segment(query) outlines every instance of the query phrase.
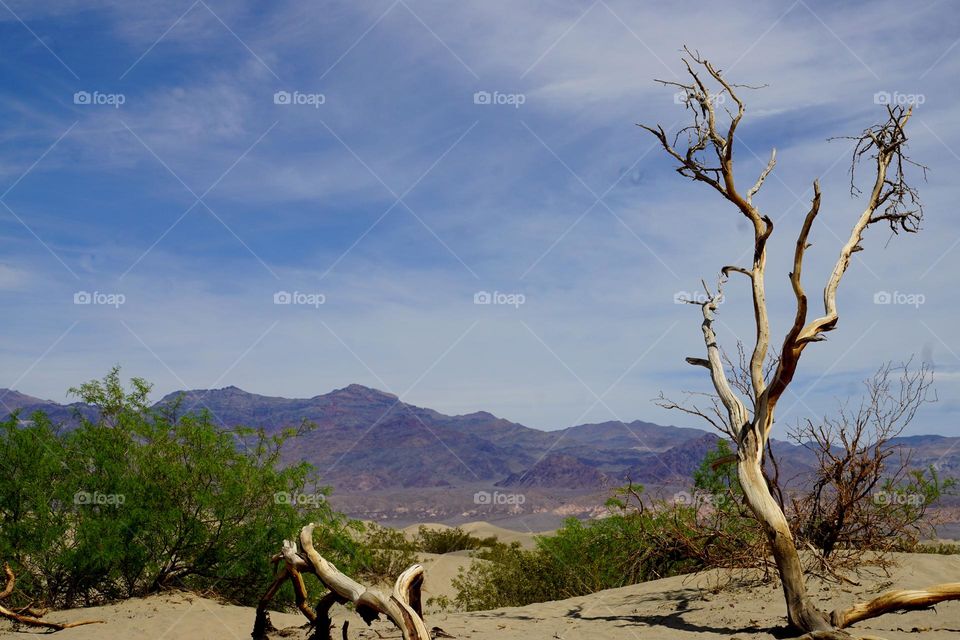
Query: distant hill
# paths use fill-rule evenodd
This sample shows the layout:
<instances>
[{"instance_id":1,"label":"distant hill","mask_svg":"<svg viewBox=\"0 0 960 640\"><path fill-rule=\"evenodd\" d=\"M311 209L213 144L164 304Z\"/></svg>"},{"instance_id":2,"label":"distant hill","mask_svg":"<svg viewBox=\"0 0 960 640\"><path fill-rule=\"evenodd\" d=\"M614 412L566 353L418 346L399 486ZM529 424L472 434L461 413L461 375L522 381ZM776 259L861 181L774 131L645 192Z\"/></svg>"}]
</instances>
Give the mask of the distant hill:
<instances>
[{"instance_id":1,"label":"distant hill","mask_svg":"<svg viewBox=\"0 0 960 640\"><path fill-rule=\"evenodd\" d=\"M433 487L492 481L506 486L521 485L577 490L621 481L627 469L643 469L642 479L663 482L686 480L702 458L702 438L715 437L699 429L664 426L642 421L587 424L550 432L541 431L482 412L451 416L398 401L396 396L357 384L307 399L293 399L259 396L231 387L215 390L200 390L168 395L159 402L168 406L178 399L184 409L207 408L217 421L225 425L247 424L274 429L308 420L316 425L316 429L300 438L288 456L316 463L325 480L346 490ZM657 463L665 455L671 459L668 469ZM689 442L693 452L683 453Z\"/></svg>"},{"instance_id":2,"label":"distant hill","mask_svg":"<svg viewBox=\"0 0 960 640\"><path fill-rule=\"evenodd\" d=\"M482 485L592 492L630 480L643 484L666 485L686 483L706 452L715 446L718 435L699 429L660 425L642 421L583 424L547 433L482 412L451 416L402 402L394 395L356 384L309 398L286 398L253 394L235 387L170 393L156 404L182 412L206 410L221 427L252 426L274 431L309 421L317 427L292 443L284 453L287 461L306 460L316 465L322 479L344 493ZM936 464L945 474L960 475L960 438L937 436L913 436L897 439L910 453L914 465ZM40 409L60 423L74 424L78 413L91 417L94 409L79 403L64 405L9 390L0 390L0 407L5 413L19 409L21 420ZM799 477L816 462L809 450L776 440L772 445L781 467L781 478Z\"/></svg>"},{"instance_id":3,"label":"distant hill","mask_svg":"<svg viewBox=\"0 0 960 640\"><path fill-rule=\"evenodd\" d=\"M53 401L44 400L18 392L18 391L7 389L0 389L0 400L7 410L14 410L28 407L44 405L56 405Z\"/></svg>"},{"instance_id":4,"label":"distant hill","mask_svg":"<svg viewBox=\"0 0 960 640\"><path fill-rule=\"evenodd\" d=\"M78 412L91 417L97 412L91 407L82 403L61 404L50 400L46 400L27 395L14 390L6 389L0 389L0 413L6 418L12 411L19 411L20 420L29 420L31 414L41 410L54 422L69 425L74 423Z\"/></svg>"}]
</instances>

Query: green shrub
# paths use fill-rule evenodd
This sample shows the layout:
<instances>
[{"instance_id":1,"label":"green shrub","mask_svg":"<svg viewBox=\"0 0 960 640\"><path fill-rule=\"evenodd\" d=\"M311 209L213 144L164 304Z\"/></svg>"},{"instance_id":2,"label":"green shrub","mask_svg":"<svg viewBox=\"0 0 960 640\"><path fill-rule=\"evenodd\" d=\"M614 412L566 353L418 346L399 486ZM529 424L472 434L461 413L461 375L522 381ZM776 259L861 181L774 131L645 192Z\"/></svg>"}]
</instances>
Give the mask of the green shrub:
<instances>
[{"instance_id":1,"label":"green shrub","mask_svg":"<svg viewBox=\"0 0 960 640\"><path fill-rule=\"evenodd\" d=\"M403 532L376 524L365 524L360 539L362 543L362 551L360 576L374 582L391 583L407 568L417 561L416 553L417 549L415 544L406 537Z\"/></svg>"},{"instance_id":2,"label":"green shrub","mask_svg":"<svg viewBox=\"0 0 960 640\"><path fill-rule=\"evenodd\" d=\"M934 543L922 543L913 548L912 551L918 553L922 553L942 555L955 555L960 554L960 544L949 542L936 542Z\"/></svg>"},{"instance_id":3,"label":"green shrub","mask_svg":"<svg viewBox=\"0 0 960 640\"><path fill-rule=\"evenodd\" d=\"M728 440L720 439L713 450L708 452L693 474L694 489L716 496L728 496L735 500L743 495L738 476L736 464L731 459L733 453Z\"/></svg>"},{"instance_id":4,"label":"green shrub","mask_svg":"<svg viewBox=\"0 0 960 640\"><path fill-rule=\"evenodd\" d=\"M425 601L425 605L435 611L442 612L447 612L451 610L453 604L448 596L442 595L434 597L430 597Z\"/></svg>"},{"instance_id":5,"label":"green shrub","mask_svg":"<svg viewBox=\"0 0 960 640\"><path fill-rule=\"evenodd\" d=\"M462 568L452 583L457 592L454 602L458 609L469 611L491 609L512 606L522 606L530 603L557 599L556 594L562 591L563 577L550 557L535 550L524 550L516 542L509 545L502 543L474 554L480 561L474 563L467 569Z\"/></svg>"},{"instance_id":6,"label":"green shrub","mask_svg":"<svg viewBox=\"0 0 960 640\"><path fill-rule=\"evenodd\" d=\"M273 436L253 429L221 430L206 412L177 414L180 406L153 409L148 406L149 384L133 378L130 392L125 391L116 368L101 381L90 382L73 391L79 399L98 408L96 419L81 418L75 430L60 429L40 412L23 424L15 414L0 424L0 560L9 562L18 579L14 603L31 601L54 607L67 607L142 595L172 586L215 593L233 602L254 604L273 577L268 558L307 521L319 522L317 548L347 572L357 570L363 555L350 533L354 525L330 509L325 500L328 490L317 486L309 464L280 466L281 446L299 432L289 430Z\"/></svg>"},{"instance_id":7,"label":"green shrub","mask_svg":"<svg viewBox=\"0 0 960 640\"><path fill-rule=\"evenodd\" d=\"M500 543L472 555L480 561L461 571L453 583L457 590L456 607L465 610L481 610L568 598L696 570L704 566L700 560L685 554L685 547L677 544L664 544L657 532L676 531L678 527L692 526L693 509L684 507L653 512L635 512L618 514L584 523L571 518L552 536L537 536L535 549L525 551L517 542L510 545Z\"/></svg>"},{"instance_id":8,"label":"green shrub","mask_svg":"<svg viewBox=\"0 0 960 640\"><path fill-rule=\"evenodd\" d=\"M695 474L691 493L682 492L674 502L658 500L645 507L642 498L643 487L629 485L616 491L607 504L612 515L585 522L570 518L553 536L537 536L535 549L525 550L518 545L499 544L473 554L480 561L461 571L454 581L457 608L468 610L481 610L568 598L712 567L739 567L766 566L765 540L755 521L742 505L742 492L733 469L719 462L730 456L729 446L721 440L716 450L709 453Z\"/></svg>"},{"instance_id":9,"label":"green shrub","mask_svg":"<svg viewBox=\"0 0 960 640\"><path fill-rule=\"evenodd\" d=\"M59 430L42 414L33 415L31 421L21 424L15 413L0 423L0 532L0 562L9 562L16 573L18 592L43 597L44 583L48 580L59 582L63 569L50 562L50 551L67 545L66 537L71 525L70 513L73 497L67 482L66 458ZM33 570L23 570L28 561Z\"/></svg>"}]
</instances>

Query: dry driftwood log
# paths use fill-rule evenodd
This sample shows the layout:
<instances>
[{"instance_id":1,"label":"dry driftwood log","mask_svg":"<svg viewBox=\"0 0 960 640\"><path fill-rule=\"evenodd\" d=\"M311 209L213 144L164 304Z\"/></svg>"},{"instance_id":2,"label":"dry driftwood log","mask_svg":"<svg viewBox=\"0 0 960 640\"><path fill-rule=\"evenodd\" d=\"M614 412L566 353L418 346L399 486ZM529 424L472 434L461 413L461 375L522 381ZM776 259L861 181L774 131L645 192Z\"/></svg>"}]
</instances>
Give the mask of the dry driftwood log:
<instances>
[{"instance_id":1,"label":"dry driftwood log","mask_svg":"<svg viewBox=\"0 0 960 640\"><path fill-rule=\"evenodd\" d=\"M290 579L295 590L297 607L317 629L329 635L331 623L329 611L334 604L353 603L357 612L368 625L382 614L401 630L404 640L430 640L430 635L423 620L421 597L424 569L420 564L412 565L398 577L391 593L387 595L376 589L369 589L343 573L318 553L313 544L314 522L302 527L299 537L299 552L294 541L284 541L282 551L271 559L277 563L282 562L274 581L261 599L252 636L256 640L266 639L266 631L271 628L266 608L285 580ZM308 604L308 596L302 577L303 573L313 573L329 591L320 601L315 612Z\"/></svg>"},{"instance_id":2,"label":"dry driftwood log","mask_svg":"<svg viewBox=\"0 0 960 640\"><path fill-rule=\"evenodd\" d=\"M831 615L831 622L838 628L843 628L862 620L878 616L889 612L923 609L929 608L940 602L960 598L960 583L949 583L933 586L919 590L897 590L889 591L868 602L858 604L848 608L835 610Z\"/></svg>"},{"instance_id":3,"label":"dry driftwood log","mask_svg":"<svg viewBox=\"0 0 960 640\"><path fill-rule=\"evenodd\" d=\"M763 463L777 404L793 379L803 351L810 344L824 340L826 333L838 327L837 291L855 253L863 250L864 234L870 226L883 222L894 232L918 232L923 210L917 193L905 174L910 165L926 170L906 156L906 126L912 115L912 107L887 106L886 119L855 136L851 169L851 193L858 195L853 176L861 161L872 161L872 184L863 210L855 220L823 289L823 314L808 320L809 303L801 279L804 257L810 245L810 232L822 206L819 181L813 181L811 202L797 236L789 280L795 299L794 319L775 358L776 368L769 371L765 365L771 350L771 335L766 296L767 243L774 229L774 222L753 201L776 166L776 150L745 194L735 182L734 152L737 129L746 111L738 91L746 86L730 83L719 69L695 51L685 48L684 62L689 82L658 81L678 89L693 122L670 137L662 126L640 126L655 136L666 153L678 163L676 170L682 176L709 186L746 218L752 231L752 246L743 254L751 258L747 265L724 265L714 293L704 284L708 298L700 304L706 357L687 357L687 363L707 368L717 397L712 407L700 409L665 400L662 404L704 418L737 444L738 474L746 502L763 527L780 576L790 623L811 638L850 637L840 629L857 621L899 609L923 607L945 600L960 599L960 584L947 584L920 591L891 591L870 602L828 614L819 610L808 596L794 539L785 515L771 493L763 474ZM755 338L745 385L731 384L714 328L715 317L725 283L732 273L744 276L749 285L753 311Z\"/></svg>"},{"instance_id":4,"label":"dry driftwood log","mask_svg":"<svg viewBox=\"0 0 960 640\"><path fill-rule=\"evenodd\" d=\"M42 614L29 609L15 611L0 605L0 616L17 623L35 627L46 628L55 631L91 624L104 623L99 620L92 620L69 623L58 623L46 621L41 619ZM5 588L0 593L0 601L9 597L13 592L15 584L15 576L8 563L4 563L4 570L7 580Z\"/></svg>"}]
</instances>

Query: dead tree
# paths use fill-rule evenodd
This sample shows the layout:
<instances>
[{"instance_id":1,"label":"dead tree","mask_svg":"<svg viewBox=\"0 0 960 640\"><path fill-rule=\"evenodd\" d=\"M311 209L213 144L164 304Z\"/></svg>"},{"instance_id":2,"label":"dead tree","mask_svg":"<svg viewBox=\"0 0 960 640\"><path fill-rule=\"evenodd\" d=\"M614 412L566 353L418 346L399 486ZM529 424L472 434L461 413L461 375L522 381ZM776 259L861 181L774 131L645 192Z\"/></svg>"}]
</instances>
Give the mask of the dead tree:
<instances>
[{"instance_id":1,"label":"dead tree","mask_svg":"<svg viewBox=\"0 0 960 640\"><path fill-rule=\"evenodd\" d=\"M391 594L387 595L377 590L367 588L343 573L318 553L313 544L314 522L302 527L299 536L299 552L295 541L284 541L282 551L271 558L274 563L283 562L276 575L274 581L261 599L257 611L253 634L254 640L265 638L267 630L271 628L266 607L287 579L291 581L294 588L297 607L317 630L329 638L331 621L329 611L334 604L352 603L358 615L369 625L382 614L401 630L404 640L431 640L423 619L421 599L421 589L424 577L423 567L416 563L404 571L397 579ZM303 573L313 573L328 590L314 610L308 605L308 595L302 577Z\"/></svg>"},{"instance_id":2,"label":"dead tree","mask_svg":"<svg viewBox=\"0 0 960 640\"><path fill-rule=\"evenodd\" d=\"M710 291L702 305L702 330L707 356L686 358L688 363L707 368L724 412L721 427L737 445L738 474L746 502L761 523L780 576L790 624L813 637L850 637L839 629L851 623L898 609L925 607L942 600L960 599L960 583L938 586L919 592L889 592L870 602L828 615L814 606L806 591L802 566L787 519L763 478L763 461L778 402L793 379L802 353L809 344L824 340L824 334L836 328L838 321L837 290L855 252L861 251L865 230L878 223L886 223L894 233L918 231L922 213L917 192L907 180L906 171L913 164L906 154L906 127L913 109L888 105L886 119L856 135L851 170L851 191L856 194L855 173L862 160L872 160L873 183L867 196L865 208L855 221L823 290L823 314L808 320L808 300L800 276L812 226L820 211L821 193L819 182L814 180L811 203L797 237L789 281L796 301L793 323L785 335L772 372L764 368L772 345L765 289L767 245L775 223L753 201L776 165L776 151L745 193L736 184L734 169L735 136L746 109L737 91L746 87L729 82L721 71L695 51L685 48L684 62L690 82L657 81L682 91L686 108L692 113L693 122L670 137L662 126L640 126L654 135L668 155L678 162L678 174L709 186L737 209L749 221L753 238L750 265L724 265L715 291ZM729 381L713 324L724 284L732 273L744 276L750 286L755 323L755 338L749 360L749 387L746 395Z\"/></svg>"},{"instance_id":3,"label":"dead tree","mask_svg":"<svg viewBox=\"0 0 960 640\"><path fill-rule=\"evenodd\" d=\"M945 490L952 488L952 480L941 481L935 471L911 470L910 450L892 441L903 432L923 404L934 400L932 371L925 363L912 370L909 363L896 367L887 362L865 383L866 395L856 406L841 404L837 416L803 420L790 430L790 439L813 454L817 460L810 489L791 497L788 517L798 538L811 544L820 552L823 563L838 567L862 563L866 551L871 552L872 563L886 566L888 552L912 548L922 536L934 534L935 518L929 518L927 512ZM915 491L904 500L897 500L899 491ZM892 375L899 378L896 385L891 379Z\"/></svg>"},{"instance_id":4,"label":"dead tree","mask_svg":"<svg viewBox=\"0 0 960 640\"><path fill-rule=\"evenodd\" d=\"M10 609L0 604L0 617L8 619L15 623L33 627L50 629L55 632L70 628L91 624L98 624L104 622L99 620L80 621L71 623L58 623L47 621L42 619L44 612L34 610L29 607L18 609ZM4 563L4 571L7 580L5 588L0 593L0 600L6 599L13 593L15 584L15 575L9 564Z\"/></svg>"}]
</instances>

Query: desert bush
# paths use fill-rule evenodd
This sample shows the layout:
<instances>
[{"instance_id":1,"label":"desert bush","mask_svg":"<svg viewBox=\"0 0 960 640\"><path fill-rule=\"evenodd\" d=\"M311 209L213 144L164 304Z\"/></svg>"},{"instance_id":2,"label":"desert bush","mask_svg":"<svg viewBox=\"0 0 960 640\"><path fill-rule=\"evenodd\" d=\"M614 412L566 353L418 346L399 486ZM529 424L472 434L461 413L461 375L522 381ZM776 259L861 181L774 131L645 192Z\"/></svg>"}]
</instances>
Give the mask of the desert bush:
<instances>
[{"instance_id":1,"label":"desert bush","mask_svg":"<svg viewBox=\"0 0 960 640\"><path fill-rule=\"evenodd\" d=\"M461 568L453 583L457 593L453 604L459 609L468 611L490 609L511 606L522 606L531 603L559 599L564 591L564 577L569 574L564 567L557 565L550 556L537 550L524 550L517 542L510 544L501 543L473 554L479 561L465 569Z\"/></svg>"},{"instance_id":2,"label":"desert bush","mask_svg":"<svg viewBox=\"0 0 960 640\"><path fill-rule=\"evenodd\" d=\"M415 543L411 541L400 531L373 523L366 523L363 528L360 538L362 547L359 551L360 576L370 581L392 583L400 573L417 561Z\"/></svg>"},{"instance_id":3,"label":"desert bush","mask_svg":"<svg viewBox=\"0 0 960 640\"><path fill-rule=\"evenodd\" d=\"M928 543L922 543L915 546L912 551L916 553L923 553L941 555L956 555L960 554L960 544L952 542L930 542Z\"/></svg>"},{"instance_id":4,"label":"desert bush","mask_svg":"<svg viewBox=\"0 0 960 640\"><path fill-rule=\"evenodd\" d=\"M673 501L644 499L642 487L630 484L616 491L607 504L611 514L606 517L585 522L570 518L553 536L536 536L536 548L527 551L518 544L497 544L472 554L480 561L460 572L453 585L457 590L456 607L466 610L480 610L567 598L714 567L767 567L764 539L755 520L742 505L740 485L729 466L722 464L730 458L729 444L720 440L716 450L709 453L699 467L691 491L678 493Z\"/></svg>"},{"instance_id":5,"label":"desert bush","mask_svg":"<svg viewBox=\"0 0 960 640\"><path fill-rule=\"evenodd\" d=\"M497 541L495 536L480 538L468 533L459 527L446 529L431 529L425 526L420 526L414 540L414 544L418 550L426 553L441 554L457 551L478 549L482 547L492 547Z\"/></svg>"},{"instance_id":6,"label":"desert bush","mask_svg":"<svg viewBox=\"0 0 960 640\"><path fill-rule=\"evenodd\" d=\"M958 486L954 478L941 478L935 467L914 469L908 449L894 440L910 424L920 406L935 399L931 394L932 372L926 365L911 369L909 362L898 366L885 364L865 383L865 394L856 407L841 406L836 416L801 422L791 432L792 440L813 452L818 463L811 477L803 479L804 486L792 493L784 507L795 535L803 545L818 551L823 569L841 569L862 564L869 557L872 563L887 564L887 552L913 550L921 540L935 535L936 520L930 516L930 509Z\"/></svg>"},{"instance_id":7,"label":"desert bush","mask_svg":"<svg viewBox=\"0 0 960 640\"><path fill-rule=\"evenodd\" d=\"M924 403L935 401L932 370L926 365L913 366L911 361L897 365L886 363L864 382L864 392L858 402L842 402L835 414L802 421L787 432L793 443L807 449L816 459L812 470L793 478L781 478L779 465L773 450L766 450L764 470L768 487L786 516L798 548L811 552L802 558L807 571L828 579L842 579L841 572L865 563L886 567L892 562L891 551L913 551L921 539L934 538L938 521L933 508L946 496L957 492L957 480L941 477L935 468L916 468L911 459L909 447L897 441ZM713 452L711 470L728 475L719 489L732 499L713 513L716 517L736 517L744 526L728 523L715 528L720 530L741 529L748 535L753 514L744 507L735 472L736 456ZM749 360L742 344L738 344L738 358L722 357L732 386L745 396L750 396L751 380ZM659 405L698 416L717 426L719 404L703 409L675 403L661 396ZM714 496L719 478L711 479L702 466L695 476L695 482ZM748 545L750 553L737 555L736 564L748 564L751 557L766 559L767 548ZM773 358L765 366L768 373L778 364ZM730 451L725 441L720 441L726 453ZM731 493L722 488L724 483L733 488Z\"/></svg>"},{"instance_id":8,"label":"desert bush","mask_svg":"<svg viewBox=\"0 0 960 640\"><path fill-rule=\"evenodd\" d=\"M730 443L722 439L717 441L715 448L707 453L693 474L693 484L690 491L679 492L672 503L651 501L645 535L650 547L659 550L654 559L671 561L665 567L664 575L711 568L762 569L766 572L771 568L767 555L763 533L754 515L745 504ZM626 500L613 500L608 503L623 509L644 512L643 497L629 486L616 493Z\"/></svg>"},{"instance_id":9,"label":"desert bush","mask_svg":"<svg viewBox=\"0 0 960 640\"><path fill-rule=\"evenodd\" d=\"M436 611L443 613L450 611L453 607L453 603L447 595L441 595L440 596L430 597L425 601L426 606Z\"/></svg>"},{"instance_id":10,"label":"desert bush","mask_svg":"<svg viewBox=\"0 0 960 640\"><path fill-rule=\"evenodd\" d=\"M472 554L481 561L462 571L454 581L457 608L468 610L490 609L574 597L649 580L711 568L743 569L747 572L732 574L770 579L775 575L763 533L753 513L745 505L729 441L718 440L716 448L708 453L695 472L690 490L677 493L672 501L645 499L642 487L630 484L615 491L608 501L609 517L583 522L569 518L554 536L537 536L535 549L526 550L517 545L497 544ZM933 553L954 553L954 545L917 547L917 534L925 512L954 482L940 479L934 470L908 470L897 467L902 472L892 475L880 474L855 505L857 517L831 523L842 532L850 532L845 540L872 541L884 536L883 546L856 548L856 562L866 561L862 550L923 550ZM835 566L824 564L822 555L816 555L806 568L825 577L836 577ZM826 494L816 484L793 494L796 505ZM807 527L795 526L801 544L815 545ZM884 440L879 448L880 463L887 457ZM777 496L781 493L774 477L769 479ZM872 553L871 563L882 557Z\"/></svg>"},{"instance_id":11,"label":"desert bush","mask_svg":"<svg viewBox=\"0 0 960 640\"><path fill-rule=\"evenodd\" d=\"M522 549L518 542L508 545L500 543L472 554L479 561L460 571L453 584L457 591L455 603L459 609L476 610L514 606L573 597L694 570L701 567L698 559L683 557L681 547L657 545L661 542L650 535L651 530L674 524L673 517L683 524L690 516L692 508L683 507L656 512L615 514L598 520L583 522L570 518L554 535L537 537L535 549Z\"/></svg>"},{"instance_id":12,"label":"desert bush","mask_svg":"<svg viewBox=\"0 0 960 640\"><path fill-rule=\"evenodd\" d=\"M18 578L15 601L40 603L54 607L76 606L141 595L171 587L212 592L230 601L249 604L257 600L273 575L268 560L283 539L293 537L305 521L323 523L317 544L330 559L352 571L363 554L349 532L353 525L326 505L327 490L317 485L309 464L280 465L280 448L299 431L289 430L271 436L260 429L218 429L207 412L179 412L179 405L157 409L148 406L149 384L135 377L126 391L115 368L104 379L87 383L71 392L97 409L95 418L79 416L76 428L63 430L40 412L23 424L17 414L0 423L0 558L10 563Z\"/></svg>"},{"instance_id":13,"label":"desert bush","mask_svg":"<svg viewBox=\"0 0 960 640\"><path fill-rule=\"evenodd\" d=\"M64 544L64 538L71 524L69 507L74 497L66 481L66 457L59 429L43 414L36 414L22 424L16 412L0 423L0 531L0 561L9 561L18 576L18 592L30 595L42 595L45 581L59 582L63 568L46 562L48 551ZM27 561L31 570L23 570Z\"/></svg>"},{"instance_id":14,"label":"desert bush","mask_svg":"<svg viewBox=\"0 0 960 640\"><path fill-rule=\"evenodd\" d=\"M358 548L353 551L360 576L372 582L388 583L392 584L396 577L411 565L417 562L417 554L421 552L427 553L440 554L464 550L473 550L496 545L496 537L480 539L465 532L460 528L432 530L425 526L419 527L417 533L411 537L399 530L373 523L363 523L356 538L359 543Z\"/></svg>"}]
</instances>

